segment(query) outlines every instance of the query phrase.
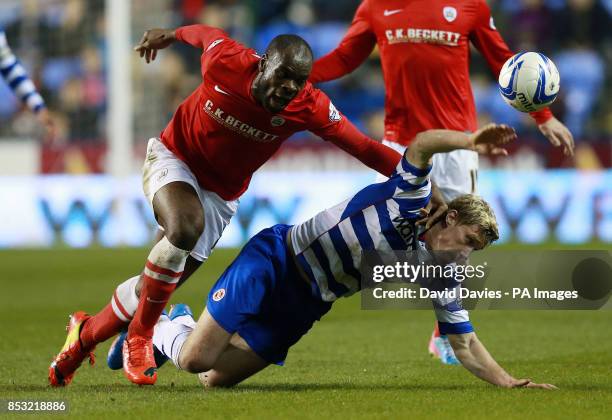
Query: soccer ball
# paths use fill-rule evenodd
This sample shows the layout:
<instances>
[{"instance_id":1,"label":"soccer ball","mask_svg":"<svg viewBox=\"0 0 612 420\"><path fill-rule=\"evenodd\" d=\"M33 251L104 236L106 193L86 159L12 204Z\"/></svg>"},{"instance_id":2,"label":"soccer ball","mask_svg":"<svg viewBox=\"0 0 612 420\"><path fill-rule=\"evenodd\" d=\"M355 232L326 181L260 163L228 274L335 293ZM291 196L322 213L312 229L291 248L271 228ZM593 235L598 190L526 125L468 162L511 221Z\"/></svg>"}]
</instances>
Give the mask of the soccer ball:
<instances>
[{"instance_id":1,"label":"soccer ball","mask_svg":"<svg viewBox=\"0 0 612 420\"><path fill-rule=\"evenodd\" d=\"M506 61L501 70L498 81L498 86L503 99L514 108L522 112L532 112L537 111L551 104L556 98L560 85L560 76L555 64L543 54L535 52L523 52L515 55Z\"/></svg>"}]
</instances>

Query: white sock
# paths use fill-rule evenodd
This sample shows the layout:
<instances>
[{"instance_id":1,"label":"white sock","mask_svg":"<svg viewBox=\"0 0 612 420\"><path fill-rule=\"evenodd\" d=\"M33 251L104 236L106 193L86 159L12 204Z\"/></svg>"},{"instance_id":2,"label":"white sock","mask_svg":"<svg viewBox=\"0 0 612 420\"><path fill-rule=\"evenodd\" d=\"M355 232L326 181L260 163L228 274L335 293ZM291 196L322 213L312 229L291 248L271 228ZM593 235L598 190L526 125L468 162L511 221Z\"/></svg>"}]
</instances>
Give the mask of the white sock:
<instances>
[{"instance_id":1,"label":"white sock","mask_svg":"<svg viewBox=\"0 0 612 420\"><path fill-rule=\"evenodd\" d=\"M196 324L196 322L192 316L188 315L183 315L173 319L173 322L179 323L192 329L194 329Z\"/></svg>"},{"instance_id":2,"label":"white sock","mask_svg":"<svg viewBox=\"0 0 612 420\"><path fill-rule=\"evenodd\" d=\"M193 329L183 324L169 320L169 318L162 316L154 328L153 343L158 350L166 356L171 359L177 368L181 369L179 362L179 357L182 346Z\"/></svg>"},{"instance_id":3,"label":"white sock","mask_svg":"<svg viewBox=\"0 0 612 420\"><path fill-rule=\"evenodd\" d=\"M111 301L113 311L118 318L125 322L131 321L137 309L140 300L136 294L136 287L141 275L137 275L120 284L116 289Z\"/></svg>"}]
</instances>

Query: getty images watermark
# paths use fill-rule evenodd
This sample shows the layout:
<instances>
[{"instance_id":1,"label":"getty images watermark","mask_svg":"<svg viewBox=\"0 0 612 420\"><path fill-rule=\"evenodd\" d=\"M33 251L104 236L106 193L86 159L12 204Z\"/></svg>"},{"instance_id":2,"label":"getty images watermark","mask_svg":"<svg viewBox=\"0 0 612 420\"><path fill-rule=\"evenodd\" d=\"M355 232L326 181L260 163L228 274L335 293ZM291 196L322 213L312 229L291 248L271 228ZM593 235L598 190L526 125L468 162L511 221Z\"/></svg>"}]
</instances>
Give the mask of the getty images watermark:
<instances>
[{"instance_id":1,"label":"getty images watermark","mask_svg":"<svg viewBox=\"0 0 612 420\"><path fill-rule=\"evenodd\" d=\"M472 254L469 261L459 261L455 252L416 251L384 253L376 252L364 252L361 267L362 309L432 309L432 300L440 304L457 302L467 309L612 309L610 297L612 289L612 257L609 251L509 251L487 250Z\"/></svg>"}]
</instances>

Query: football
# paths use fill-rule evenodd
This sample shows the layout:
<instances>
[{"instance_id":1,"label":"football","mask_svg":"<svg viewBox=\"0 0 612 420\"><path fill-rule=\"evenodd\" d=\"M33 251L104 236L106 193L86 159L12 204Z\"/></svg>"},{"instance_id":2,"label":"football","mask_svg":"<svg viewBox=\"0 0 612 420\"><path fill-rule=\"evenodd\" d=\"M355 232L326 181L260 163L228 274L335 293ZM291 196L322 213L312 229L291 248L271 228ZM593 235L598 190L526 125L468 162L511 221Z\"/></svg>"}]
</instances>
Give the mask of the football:
<instances>
[{"instance_id":1,"label":"football","mask_svg":"<svg viewBox=\"0 0 612 420\"><path fill-rule=\"evenodd\" d=\"M499 75L498 84L501 95L506 102L519 111L524 112L532 112L537 111L549 105L556 99L560 85L560 76L555 64L543 54L535 52L523 52L515 55L506 61Z\"/></svg>"}]
</instances>

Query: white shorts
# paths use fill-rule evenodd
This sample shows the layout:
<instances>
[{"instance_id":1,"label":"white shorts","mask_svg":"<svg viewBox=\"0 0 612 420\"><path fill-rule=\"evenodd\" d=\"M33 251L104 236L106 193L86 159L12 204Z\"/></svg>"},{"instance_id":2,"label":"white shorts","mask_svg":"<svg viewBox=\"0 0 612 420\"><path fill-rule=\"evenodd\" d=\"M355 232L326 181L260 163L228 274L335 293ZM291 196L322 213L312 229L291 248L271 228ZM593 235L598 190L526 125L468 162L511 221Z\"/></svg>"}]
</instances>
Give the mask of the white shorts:
<instances>
[{"instance_id":1,"label":"white shorts","mask_svg":"<svg viewBox=\"0 0 612 420\"><path fill-rule=\"evenodd\" d=\"M435 154L433 158L433 166L431 174L431 179L438 187L446 201L450 201L460 195L465 194L475 194L477 190L478 152L467 150L456 150L451 152ZM406 147L398 143L386 140L382 140L383 144L403 154ZM378 173L376 180L378 182L385 181L387 178Z\"/></svg>"},{"instance_id":2,"label":"white shorts","mask_svg":"<svg viewBox=\"0 0 612 420\"><path fill-rule=\"evenodd\" d=\"M167 184L178 181L187 183L193 187L198 196L204 212L204 230L191 254L192 257L200 261L206 260L210 255L217 242L236 211L238 206L238 200L226 201L215 193L201 188L198 183L195 176L184 162L178 158L157 138L151 138L148 143L147 152L143 169L143 190L151 206L155 193Z\"/></svg>"}]
</instances>

